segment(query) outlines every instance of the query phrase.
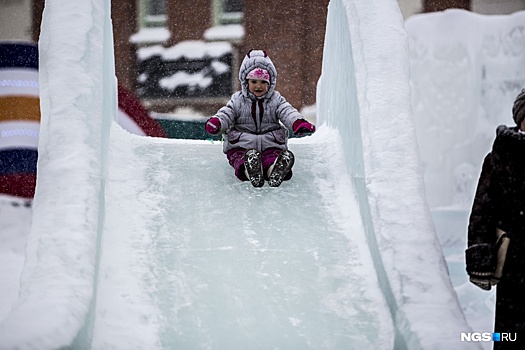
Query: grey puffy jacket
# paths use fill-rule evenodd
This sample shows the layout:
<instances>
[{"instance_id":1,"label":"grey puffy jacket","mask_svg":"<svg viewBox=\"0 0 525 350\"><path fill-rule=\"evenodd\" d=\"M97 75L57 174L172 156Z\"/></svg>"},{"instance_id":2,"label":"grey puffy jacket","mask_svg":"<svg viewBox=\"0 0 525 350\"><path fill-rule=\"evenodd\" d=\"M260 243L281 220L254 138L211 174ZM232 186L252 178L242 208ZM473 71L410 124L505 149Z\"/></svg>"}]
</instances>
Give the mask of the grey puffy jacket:
<instances>
[{"instance_id":1,"label":"grey puffy jacket","mask_svg":"<svg viewBox=\"0 0 525 350\"><path fill-rule=\"evenodd\" d=\"M234 148L243 148L247 149L254 148L260 151L270 148L287 149L288 131L282 124L291 129L294 122L299 119L303 119L299 112L282 96L275 89L277 74L275 67L264 51L252 50L246 56L241 65L239 74L242 90L233 94L228 104L220 109L215 116L221 120L221 129L225 131L224 153ZM255 68L261 68L267 70L270 75L270 84L268 92L262 98L256 98L248 89L246 75Z\"/></svg>"}]
</instances>

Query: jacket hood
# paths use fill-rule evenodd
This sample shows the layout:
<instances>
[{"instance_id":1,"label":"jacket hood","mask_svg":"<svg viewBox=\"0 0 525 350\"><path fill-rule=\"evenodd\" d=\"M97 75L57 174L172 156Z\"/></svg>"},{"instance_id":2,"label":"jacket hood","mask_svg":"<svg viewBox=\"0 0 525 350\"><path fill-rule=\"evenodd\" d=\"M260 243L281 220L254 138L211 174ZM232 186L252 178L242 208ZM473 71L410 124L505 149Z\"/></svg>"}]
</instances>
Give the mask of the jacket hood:
<instances>
[{"instance_id":1,"label":"jacket hood","mask_svg":"<svg viewBox=\"0 0 525 350\"><path fill-rule=\"evenodd\" d=\"M274 64L268 56L265 51L259 50L252 50L247 53L242 62L240 67L239 74L239 79L241 84L242 90L243 95L250 98L254 99L256 98L253 94L248 91L248 86L246 78L249 72L256 68L261 68L267 70L270 75L270 81L269 88L267 94L263 97L268 97L272 95L275 89L276 83L277 73Z\"/></svg>"},{"instance_id":2,"label":"jacket hood","mask_svg":"<svg viewBox=\"0 0 525 350\"><path fill-rule=\"evenodd\" d=\"M525 141L525 133L519 131L519 129L517 126L511 127L504 125L499 125L496 130L496 140L499 141L505 142L509 142L509 140Z\"/></svg>"},{"instance_id":3,"label":"jacket hood","mask_svg":"<svg viewBox=\"0 0 525 350\"><path fill-rule=\"evenodd\" d=\"M493 144L492 152L499 156L506 157L517 157L522 158L525 151L525 133L520 132L518 127L511 127L503 125L499 125L496 130L496 138Z\"/></svg>"}]
</instances>

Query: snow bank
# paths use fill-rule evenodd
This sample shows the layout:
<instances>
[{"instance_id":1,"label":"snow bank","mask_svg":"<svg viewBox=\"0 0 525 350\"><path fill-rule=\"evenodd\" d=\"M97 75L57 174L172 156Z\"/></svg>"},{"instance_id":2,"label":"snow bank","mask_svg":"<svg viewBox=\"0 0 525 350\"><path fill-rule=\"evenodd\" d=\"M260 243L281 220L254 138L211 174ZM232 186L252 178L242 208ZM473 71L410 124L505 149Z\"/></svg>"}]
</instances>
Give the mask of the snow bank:
<instances>
[{"instance_id":1,"label":"snow bank","mask_svg":"<svg viewBox=\"0 0 525 350\"><path fill-rule=\"evenodd\" d=\"M109 127L116 114L114 70L109 5L109 1L96 0L78 2L47 1L43 16L42 31L39 44L42 119L39 146L38 174L34 206L33 223L27 245L25 265L22 276L19 300L0 326L0 349L55 349L71 346L86 348L89 341L89 323L88 316L95 288L98 233L103 219L103 186Z\"/></svg>"},{"instance_id":2,"label":"snow bank","mask_svg":"<svg viewBox=\"0 0 525 350\"><path fill-rule=\"evenodd\" d=\"M525 10L511 15L487 16L461 10L448 10L443 12L413 16L406 21L406 28L409 36L412 103L424 172L427 197L430 207L461 206L469 212L484 157L491 148L497 126L502 124L513 125L511 110L515 98L525 84Z\"/></svg>"},{"instance_id":3,"label":"snow bank","mask_svg":"<svg viewBox=\"0 0 525 350\"><path fill-rule=\"evenodd\" d=\"M318 87L318 114L320 121L339 129L343 139L347 166L354 180L354 185L359 196L361 214L368 230L369 245L381 285L397 327L396 348L425 349L457 348L460 333L470 330L465 320L449 278L446 266L425 199L417 146L410 104L408 42L401 14L395 0L385 0L372 2L332 0L329 7L322 73ZM476 346L469 342L462 347Z\"/></svg>"}]
</instances>

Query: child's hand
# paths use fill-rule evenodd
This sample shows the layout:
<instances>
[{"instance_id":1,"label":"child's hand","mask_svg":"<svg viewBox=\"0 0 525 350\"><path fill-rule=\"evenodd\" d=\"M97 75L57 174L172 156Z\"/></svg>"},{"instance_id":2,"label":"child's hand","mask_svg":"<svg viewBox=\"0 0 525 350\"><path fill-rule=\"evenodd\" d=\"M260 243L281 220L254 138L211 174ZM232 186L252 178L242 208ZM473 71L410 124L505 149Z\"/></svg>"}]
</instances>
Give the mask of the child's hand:
<instances>
[{"instance_id":1,"label":"child's hand","mask_svg":"<svg viewBox=\"0 0 525 350\"><path fill-rule=\"evenodd\" d=\"M220 132L221 124L220 120L216 117L211 117L213 118L208 119L205 126L205 129L209 134L214 135L218 134Z\"/></svg>"},{"instance_id":2,"label":"child's hand","mask_svg":"<svg viewBox=\"0 0 525 350\"><path fill-rule=\"evenodd\" d=\"M300 119L296 121L295 121L293 125L293 130L294 134L314 133L316 129L315 126L304 119Z\"/></svg>"}]
</instances>

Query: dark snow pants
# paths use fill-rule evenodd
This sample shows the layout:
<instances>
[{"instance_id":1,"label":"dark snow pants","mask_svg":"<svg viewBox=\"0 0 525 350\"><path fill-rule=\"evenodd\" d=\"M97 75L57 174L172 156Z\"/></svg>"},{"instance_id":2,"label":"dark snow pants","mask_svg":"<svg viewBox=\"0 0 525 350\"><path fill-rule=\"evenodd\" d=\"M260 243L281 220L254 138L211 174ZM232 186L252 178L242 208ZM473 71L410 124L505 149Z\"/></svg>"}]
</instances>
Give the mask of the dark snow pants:
<instances>
[{"instance_id":1,"label":"dark snow pants","mask_svg":"<svg viewBox=\"0 0 525 350\"><path fill-rule=\"evenodd\" d=\"M248 178L246 177L244 165L244 155L247 149L241 148L232 149L226 153L229 163L235 170L235 174L238 179L242 181L248 181ZM266 181L268 181L268 176L267 172L268 168L272 165L280 154L281 150L277 148L270 148L263 151L261 155L262 157L263 174ZM292 170L290 170L288 174L285 176L284 181L290 180L292 176Z\"/></svg>"}]
</instances>

